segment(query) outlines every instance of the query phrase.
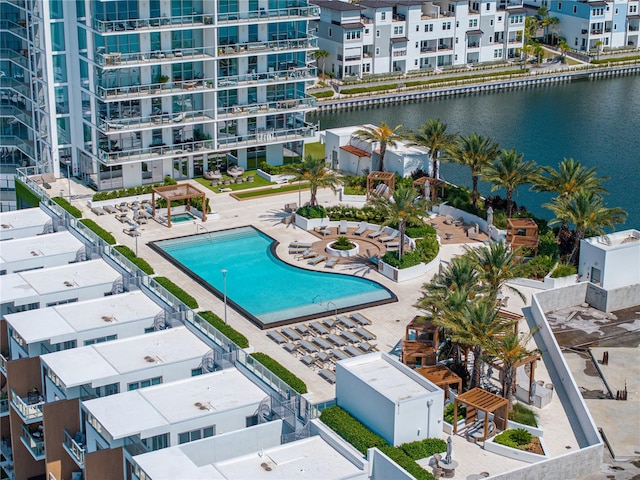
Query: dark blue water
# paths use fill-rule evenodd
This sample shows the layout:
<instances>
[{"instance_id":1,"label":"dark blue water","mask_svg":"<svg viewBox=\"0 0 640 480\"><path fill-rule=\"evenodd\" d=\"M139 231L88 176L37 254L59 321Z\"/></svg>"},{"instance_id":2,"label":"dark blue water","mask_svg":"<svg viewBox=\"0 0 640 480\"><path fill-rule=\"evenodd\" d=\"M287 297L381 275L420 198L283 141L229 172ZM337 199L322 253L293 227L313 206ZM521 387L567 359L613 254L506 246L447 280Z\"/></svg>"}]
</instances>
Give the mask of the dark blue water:
<instances>
[{"instance_id":1,"label":"dark blue water","mask_svg":"<svg viewBox=\"0 0 640 480\"><path fill-rule=\"evenodd\" d=\"M563 157L572 157L590 167L595 165L599 175L611 177L604 185L610 193L605 200L609 207L620 206L629 214L625 225L617 228L640 228L640 75L601 80L585 81L498 93L482 94L320 114L315 116L322 129L366 123L378 124L383 121L392 126L402 124L405 129L415 129L428 118L440 118L449 125L449 129L466 135L472 132L492 137L505 149L515 148L529 160L535 160L538 164L556 167ZM552 196L529 191L525 186L514 199L520 204L524 204L539 217L550 218L550 212L542 207ZM443 178L454 183L471 186L470 172L464 166L444 164L441 170ZM485 184L481 186L482 194L490 194L490 186ZM494 192L504 197L504 191Z\"/></svg>"}]
</instances>

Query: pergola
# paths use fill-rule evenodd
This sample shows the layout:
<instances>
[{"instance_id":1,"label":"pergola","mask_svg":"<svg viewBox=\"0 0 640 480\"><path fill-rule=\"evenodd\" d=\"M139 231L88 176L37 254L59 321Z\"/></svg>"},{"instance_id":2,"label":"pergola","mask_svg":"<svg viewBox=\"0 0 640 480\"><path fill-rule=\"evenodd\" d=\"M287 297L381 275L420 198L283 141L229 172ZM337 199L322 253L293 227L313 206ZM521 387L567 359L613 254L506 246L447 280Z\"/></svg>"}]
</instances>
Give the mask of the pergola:
<instances>
[{"instance_id":1,"label":"pergola","mask_svg":"<svg viewBox=\"0 0 640 480\"><path fill-rule=\"evenodd\" d=\"M445 400L448 396L448 391L450 387L454 387L459 394L462 390L462 380L459 376L444 365L436 365L434 366L427 366L416 368L416 372L445 391Z\"/></svg>"},{"instance_id":2,"label":"pergola","mask_svg":"<svg viewBox=\"0 0 640 480\"><path fill-rule=\"evenodd\" d=\"M538 226L532 218L510 218L508 221L506 236L506 241L512 248L520 246L525 247L532 248L537 251L539 241L538 230Z\"/></svg>"},{"instance_id":3,"label":"pergola","mask_svg":"<svg viewBox=\"0 0 640 480\"><path fill-rule=\"evenodd\" d=\"M424 186L427 182L429 185L430 192L434 191L431 189L436 189L441 186L441 196L444 197L444 190L445 182L439 179L435 178L428 177L424 176L426 177L421 177L414 181L412 185L420 192L424 192Z\"/></svg>"},{"instance_id":4,"label":"pergola","mask_svg":"<svg viewBox=\"0 0 640 480\"><path fill-rule=\"evenodd\" d=\"M513 367L515 371L521 366L529 364L528 396L527 401L531 406L533 397L532 386L535 380L535 370L536 362L542 358L537 354L533 354L516 363ZM489 362L491 366L503 372L504 372L504 366L503 362L497 359L494 359ZM514 394L517 383L517 375L514 374L513 382L514 386ZM504 382L503 387L504 389Z\"/></svg>"},{"instance_id":5,"label":"pergola","mask_svg":"<svg viewBox=\"0 0 640 480\"><path fill-rule=\"evenodd\" d=\"M379 182L383 182L390 189L388 190L393 190L395 185L395 174L391 172L373 171L368 174L367 180L367 201L374 186L374 183Z\"/></svg>"},{"instance_id":6,"label":"pergola","mask_svg":"<svg viewBox=\"0 0 640 480\"><path fill-rule=\"evenodd\" d=\"M477 417L477 411L480 410L485 413L484 420L484 432L482 440L486 440L489 435L489 415L494 412L494 422L498 428L504 430L508 416L509 400L477 387L456 397L454 401L454 418L458 417L458 404L466 404L466 413L467 423L471 423L468 420L472 417ZM453 426L453 434L457 433L457 421Z\"/></svg>"},{"instance_id":7,"label":"pergola","mask_svg":"<svg viewBox=\"0 0 640 480\"><path fill-rule=\"evenodd\" d=\"M191 205L190 202L192 198L201 198L202 202L202 220L206 222L206 193L203 191L190 184L179 184L177 185L171 185L156 187L152 187L152 214L155 218L156 203L155 205L155 195L157 194L167 201L167 226L171 228L171 201L187 200L187 210L189 210Z\"/></svg>"}]
</instances>

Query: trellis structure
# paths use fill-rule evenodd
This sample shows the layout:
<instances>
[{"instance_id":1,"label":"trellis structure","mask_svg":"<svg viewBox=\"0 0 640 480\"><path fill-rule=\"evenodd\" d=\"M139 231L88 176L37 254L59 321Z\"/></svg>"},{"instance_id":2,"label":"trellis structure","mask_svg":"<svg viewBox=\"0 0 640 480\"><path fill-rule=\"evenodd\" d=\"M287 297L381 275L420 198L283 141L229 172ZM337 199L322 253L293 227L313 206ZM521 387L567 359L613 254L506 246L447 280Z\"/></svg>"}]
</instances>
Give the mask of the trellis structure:
<instances>
[{"instance_id":1,"label":"trellis structure","mask_svg":"<svg viewBox=\"0 0 640 480\"><path fill-rule=\"evenodd\" d=\"M378 182L382 182L388 187L389 191L393 190L395 186L395 174L391 172L375 171L371 171L367 177L367 201L371 193L374 189L374 185Z\"/></svg>"},{"instance_id":2,"label":"trellis structure","mask_svg":"<svg viewBox=\"0 0 640 480\"><path fill-rule=\"evenodd\" d=\"M445 365L435 365L433 366L428 366L416 368L416 372L423 376L428 380L444 390L445 394L445 399L448 398L448 389L453 386L458 394L462 391L462 378L452 371Z\"/></svg>"},{"instance_id":3,"label":"trellis structure","mask_svg":"<svg viewBox=\"0 0 640 480\"><path fill-rule=\"evenodd\" d=\"M156 194L166 200L167 204L167 226L171 228L171 201L187 200L187 210L190 210L192 198L201 198L202 204L202 221L206 221L207 200L205 192L190 184L179 184L177 185L171 185L156 187L152 187L152 214L155 218L156 209L155 196Z\"/></svg>"},{"instance_id":4,"label":"trellis structure","mask_svg":"<svg viewBox=\"0 0 640 480\"><path fill-rule=\"evenodd\" d=\"M458 419L458 405L462 404L466 405L466 424L470 423L477 418L477 411L480 410L484 412L484 432L481 440L486 440L489 436L489 417L492 412L494 415L494 422L497 428L504 430L508 418L509 400L489 392L480 388L475 388L455 397L454 403L454 419ZM457 434L457 421L453 426L453 433Z\"/></svg>"}]
</instances>

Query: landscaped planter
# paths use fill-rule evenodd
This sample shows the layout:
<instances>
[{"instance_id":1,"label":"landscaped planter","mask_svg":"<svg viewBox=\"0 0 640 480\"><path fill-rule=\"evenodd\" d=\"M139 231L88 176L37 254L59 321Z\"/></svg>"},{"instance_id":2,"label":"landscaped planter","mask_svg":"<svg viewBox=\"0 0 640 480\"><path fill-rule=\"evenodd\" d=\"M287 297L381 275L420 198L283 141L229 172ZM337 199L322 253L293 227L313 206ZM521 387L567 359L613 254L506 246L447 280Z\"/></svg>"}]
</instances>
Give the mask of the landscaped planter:
<instances>
[{"instance_id":1,"label":"landscaped planter","mask_svg":"<svg viewBox=\"0 0 640 480\"><path fill-rule=\"evenodd\" d=\"M433 260L426 264L422 263L412 267L402 269L398 269L388 264L381 260L379 261L378 268L379 273L396 282L401 282L417 278L436 268L439 265L441 256L441 248Z\"/></svg>"},{"instance_id":2,"label":"landscaped planter","mask_svg":"<svg viewBox=\"0 0 640 480\"><path fill-rule=\"evenodd\" d=\"M86 203L89 208L99 207L103 207L106 205L118 205L124 202L126 203L141 202L144 200L151 200L152 196L151 194L143 194L139 195L124 197L120 197L108 200L92 201L91 200Z\"/></svg>"},{"instance_id":3,"label":"landscaped planter","mask_svg":"<svg viewBox=\"0 0 640 480\"><path fill-rule=\"evenodd\" d=\"M575 274L564 277L554 278L550 277L553 271L546 275L542 281L528 278L517 278L510 281L511 284L544 290L549 290L563 287L575 284L577 281L577 275Z\"/></svg>"},{"instance_id":4,"label":"landscaped planter","mask_svg":"<svg viewBox=\"0 0 640 480\"><path fill-rule=\"evenodd\" d=\"M534 427L516 422L508 420L507 427L509 429L516 429L520 428L526 430L533 435L539 437L543 437L543 430L538 427Z\"/></svg>"},{"instance_id":5,"label":"landscaped planter","mask_svg":"<svg viewBox=\"0 0 640 480\"><path fill-rule=\"evenodd\" d=\"M260 169L257 169L257 175L262 178L272 183L285 183L294 177L293 175L277 174L272 175L267 173Z\"/></svg>"},{"instance_id":6,"label":"landscaped planter","mask_svg":"<svg viewBox=\"0 0 640 480\"><path fill-rule=\"evenodd\" d=\"M346 194L344 193L344 189L340 189L339 197L341 202L362 203L366 203L367 199L367 195L352 195Z\"/></svg>"},{"instance_id":7,"label":"landscaped planter","mask_svg":"<svg viewBox=\"0 0 640 480\"><path fill-rule=\"evenodd\" d=\"M325 251L329 254L334 256L345 257L351 257L357 255L359 252L359 245L357 242L353 242L354 248L347 250L341 250L332 248L332 245L336 242L331 242L325 247Z\"/></svg>"},{"instance_id":8,"label":"landscaped planter","mask_svg":"<svg viewBox=\"0 0 640 480\"><path fill-rule=\"evenodd\" d=\"M484 450L510 458L528 463L535 463L549 458L545 455L541 455L513 448L500 444L494 443L493 437L484 441ZM543 449L546 451L542 437L539 438Z\"/></svg>"},{"instance_id":9,"label":"landscaped planter","mask_svg":"<svg viewBox=\"0 0 640 480\"><path fill-rule=\"evenodd\" d=\"M322 226L328 226L330 221L328 217L308 219L299 215L295 215L295 225L300 228L306 231L309 231Z\"/></svg>"}]
</instances>

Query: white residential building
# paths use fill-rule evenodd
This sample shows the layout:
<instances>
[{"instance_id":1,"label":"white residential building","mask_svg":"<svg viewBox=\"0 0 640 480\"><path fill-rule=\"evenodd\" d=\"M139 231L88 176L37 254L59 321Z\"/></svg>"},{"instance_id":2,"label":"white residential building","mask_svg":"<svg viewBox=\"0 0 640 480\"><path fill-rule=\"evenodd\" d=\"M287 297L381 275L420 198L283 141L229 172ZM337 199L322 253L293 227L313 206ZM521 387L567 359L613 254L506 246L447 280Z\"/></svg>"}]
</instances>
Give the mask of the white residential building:
<instances>
[{"instance_id":1,"label":"white residential building","mask_svg":"<svg viewBox=\"0 0 640 480\"><path fill-rule=\"evenodd\" d=\"M27 238L4 241L0 253L0 275L63 265L86 259L84 244L72 234L66 231L50 234L50 239L42 236L35 236Z\"/></svg>"},{"instance_id":2,"label":"white residential building","mask_svg":"<svg viewBox=\"0 0 640 480\"><path fill-rule=\"evenodd\" d=\"M603 236L593 237L581 240L580 247L580 257L578 271L580 280L590 282L600 286L604 289L610 290L640 283L640 231L632 229L613 233Z\"/></svg>"},{"instance_id":3,"label":"white residential building","mask_svg":"<svg viewBox=\"0 0 640 480\"><path fill-rule=\"evenodd\" d=\"M340 78L347 76L396 72L408 72L449 66L517 59L523 44L523 36L525 12L520 1L479 0L475 1L445 0L441 1L407 0L394 1L364 0L354 4L339 1L315 0L315 4L321 8L320 20L314 23L317 30L320 49L330 52L328 58L322 60L326 65L326 71Z\"/></svg>"},{"instance_id":4,"label":"white residential building","mask_svg":"<svg viewBox=\"0 0 640 480\"><path fill-rule=\"evenodd\" d=\"M52 218L40 208L30 208L28 209L9 211L0 213L0 241L27 238L45 233L49 233L48 228L52 223Z\"/></svg>"}]
</instances>

